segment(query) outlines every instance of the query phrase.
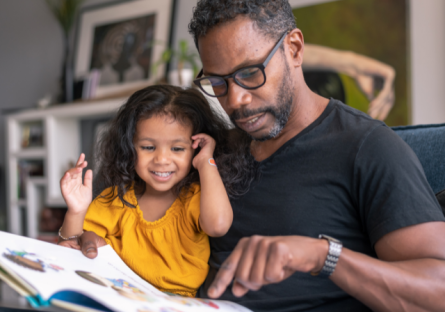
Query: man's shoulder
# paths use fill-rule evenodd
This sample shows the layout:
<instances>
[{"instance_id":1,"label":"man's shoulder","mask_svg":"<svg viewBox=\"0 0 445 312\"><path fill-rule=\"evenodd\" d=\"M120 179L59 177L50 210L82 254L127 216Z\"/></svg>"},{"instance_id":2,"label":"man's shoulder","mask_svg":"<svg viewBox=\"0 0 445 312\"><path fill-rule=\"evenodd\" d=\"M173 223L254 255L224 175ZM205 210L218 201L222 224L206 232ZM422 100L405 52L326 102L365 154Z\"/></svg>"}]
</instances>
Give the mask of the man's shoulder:
<instances>
[{"instance_id":1,"label":"man's shoulder","mask_svg":"<svg viewBox=\"0 0 445 312\"><path fill-rule=\"evenodd\" d=\"M303 143L307 146L312 143L316 145L331 146L335 148L355 149L355 147L360 146L373 131L378 128L386 128L390 130L382 121L376 120L364 113L345 104L338 100L331 99L328 105L322 114L316 120L293 139L291 140L290 145L298 145Z\"/></svg>"},{"instance_id":2,"label":"man's shoulder","mask_svg":"<svg viewBox=\"0 0 445 312\"><path fill-rule=\"evenodd\" d=\"M369 137L376 129L381 129L384 131L391 131L391 129L385 125L385 123L379 120L375 120L368 115L337 100L333 99L332 98L324 114L321 119L308 134L316 141L320 141L325 144L342 149L351 150L357 150Z\"/></svg>"},{"instance_id":3,"label":"man's shoulder","mask_svg":"<svg viewBox=\"0 0 445 312\"><path fill-rule=\"evenodd\" d=\"M341 101L332 99L330 105L332 105L331 114L332 115L330 121L336 126L340 125L343 126L337 129L344 131L349 131L354 130L355 133L359 135L368 132L368 131L386 125L382 121L374 119L365 113L343 103Z\"/></svg>"}]
</instances>

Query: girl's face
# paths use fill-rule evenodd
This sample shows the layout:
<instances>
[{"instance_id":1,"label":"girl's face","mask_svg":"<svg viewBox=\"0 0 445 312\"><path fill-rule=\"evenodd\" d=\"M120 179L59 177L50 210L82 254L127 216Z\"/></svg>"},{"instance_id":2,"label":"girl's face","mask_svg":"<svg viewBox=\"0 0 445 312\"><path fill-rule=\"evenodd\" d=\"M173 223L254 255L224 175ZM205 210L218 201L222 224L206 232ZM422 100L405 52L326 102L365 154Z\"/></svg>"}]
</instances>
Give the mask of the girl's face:
<instances>
[{"instance_id":1,"label":"girl's face","mask_svg":"<svg viewBox=\"0 0 445 312\"><path fill-rule=\"evenodd\" d=\"M135 169L140 178L146 183L146 191L165 192L169 191L178 183L187 176L191 168L194 151L192 147L192 127L180 123L169 116L155 116L138 122L133 142L137 153L137 160L135 165Z\"/></svg>"}]
</instances>

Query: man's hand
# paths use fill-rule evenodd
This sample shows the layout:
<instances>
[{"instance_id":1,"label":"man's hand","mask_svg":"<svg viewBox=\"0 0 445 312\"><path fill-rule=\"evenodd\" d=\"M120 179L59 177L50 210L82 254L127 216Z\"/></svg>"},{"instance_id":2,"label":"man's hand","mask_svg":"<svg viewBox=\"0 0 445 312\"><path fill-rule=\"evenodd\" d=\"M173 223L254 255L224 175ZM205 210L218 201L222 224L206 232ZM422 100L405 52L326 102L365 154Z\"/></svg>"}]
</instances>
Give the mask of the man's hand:
<instances>
[{"instance_id":1,"label":"man's hand","mask_svg":"<svg viewBox=\"0 0 445 312\"><path fill-rule=\"evenodd\" d=\"M328 241L300 236L282 236L272 237L252 236L251 238L242 238L232 253L222 265L213 282L208 291L208 296L212 298L218 298L225 290L232 280L234 280L232 291L234 295L239 297L244 295L250 290L258 290L264 285L274 283L278 283L292 275L295 271L306 272L317 272L321 271L328 252Z\"/></svg>"},{"instance_id":2,"label":"man's hand","mask_svg":"<svg viewBox=\"0 0 445 312\"><path fill-rule=\"evenodd\" d=\"M107 245L104 239L93 232L87 231L82 234L81 236L76 239L66 241L62 241L58 243L58 245L74 249L81 250L84 255L89 258L92 259L96 258L98 254L97 248Z\"/></svg>"},{"instance_id":3,"label":"man's hand","mask_svg":"<svg viewBox=\"0 0 445 312\"><path fill-rule=\"evenodd\" d=\"M71 239L64 241L62 240L58 242L58 245L69 248L73 249L80 250L80 246L77 239Z\"/></svg>"}]
</instances>

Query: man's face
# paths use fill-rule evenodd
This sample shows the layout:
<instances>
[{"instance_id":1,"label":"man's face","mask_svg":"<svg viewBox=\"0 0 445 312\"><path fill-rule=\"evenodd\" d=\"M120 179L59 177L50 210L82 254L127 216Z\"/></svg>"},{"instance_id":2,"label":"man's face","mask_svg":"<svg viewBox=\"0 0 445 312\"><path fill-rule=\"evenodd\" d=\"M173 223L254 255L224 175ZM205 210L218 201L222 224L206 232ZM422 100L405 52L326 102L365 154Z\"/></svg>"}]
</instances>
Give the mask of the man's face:
<instances>
[{"instance_id":1,"label":"man's face","mask_svg":"<svg viewBox=\"0 0 445 312\"><path fill-rule=\"evenodd\" d=\"M217 99L236 126L249 134L254 140L263 141L276 137L285 126L292 108L294 89L291 77L290 69L285 59L283 51L279 49L270 61L265 70L266 76L266 84L255 90L247 90L236 84L232 78L228 79L228 91L226 95ZM246 66L263 63L277 42L261 33L256 29L253 22L249 18L239 17L233 21L218 26L210 30L206 36L199 38L199 50L203 65L204 76L215 75L224 76Z\"/></svg>"}]
</instances>

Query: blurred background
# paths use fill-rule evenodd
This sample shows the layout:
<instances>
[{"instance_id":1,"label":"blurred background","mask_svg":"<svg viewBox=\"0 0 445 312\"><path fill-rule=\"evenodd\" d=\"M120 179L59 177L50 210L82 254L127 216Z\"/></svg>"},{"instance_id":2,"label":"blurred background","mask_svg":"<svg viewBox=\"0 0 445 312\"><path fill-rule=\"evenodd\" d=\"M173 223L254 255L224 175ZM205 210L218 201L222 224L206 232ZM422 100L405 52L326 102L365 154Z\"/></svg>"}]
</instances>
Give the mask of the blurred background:
<instances>
[{"instance_id":1,"label":"blurred background","mask_svg":"<svg viewBox=\"0 0 445 312\"><path fill-rule=\"evenodd\" d=\"M187 86L200 66L193 40L189 35L187 27L197 0L145 0L123 1L95 0L76 1L14 0L0 0L0 229L46 240L53 241L64 213L64 204L58 189L58 182L63 172L76 160L76 156L82 151L91 159L95 143L107 120L133 91L152 83L168 83ZM333 96L392 125L445 123L445 0L290 0L298 27L302 29L307 45L304 68L306 80L313 90L327 97ZM69 14L60 6L65 3L77 4L70 24Z\"/></svg>"}]
</instances>

